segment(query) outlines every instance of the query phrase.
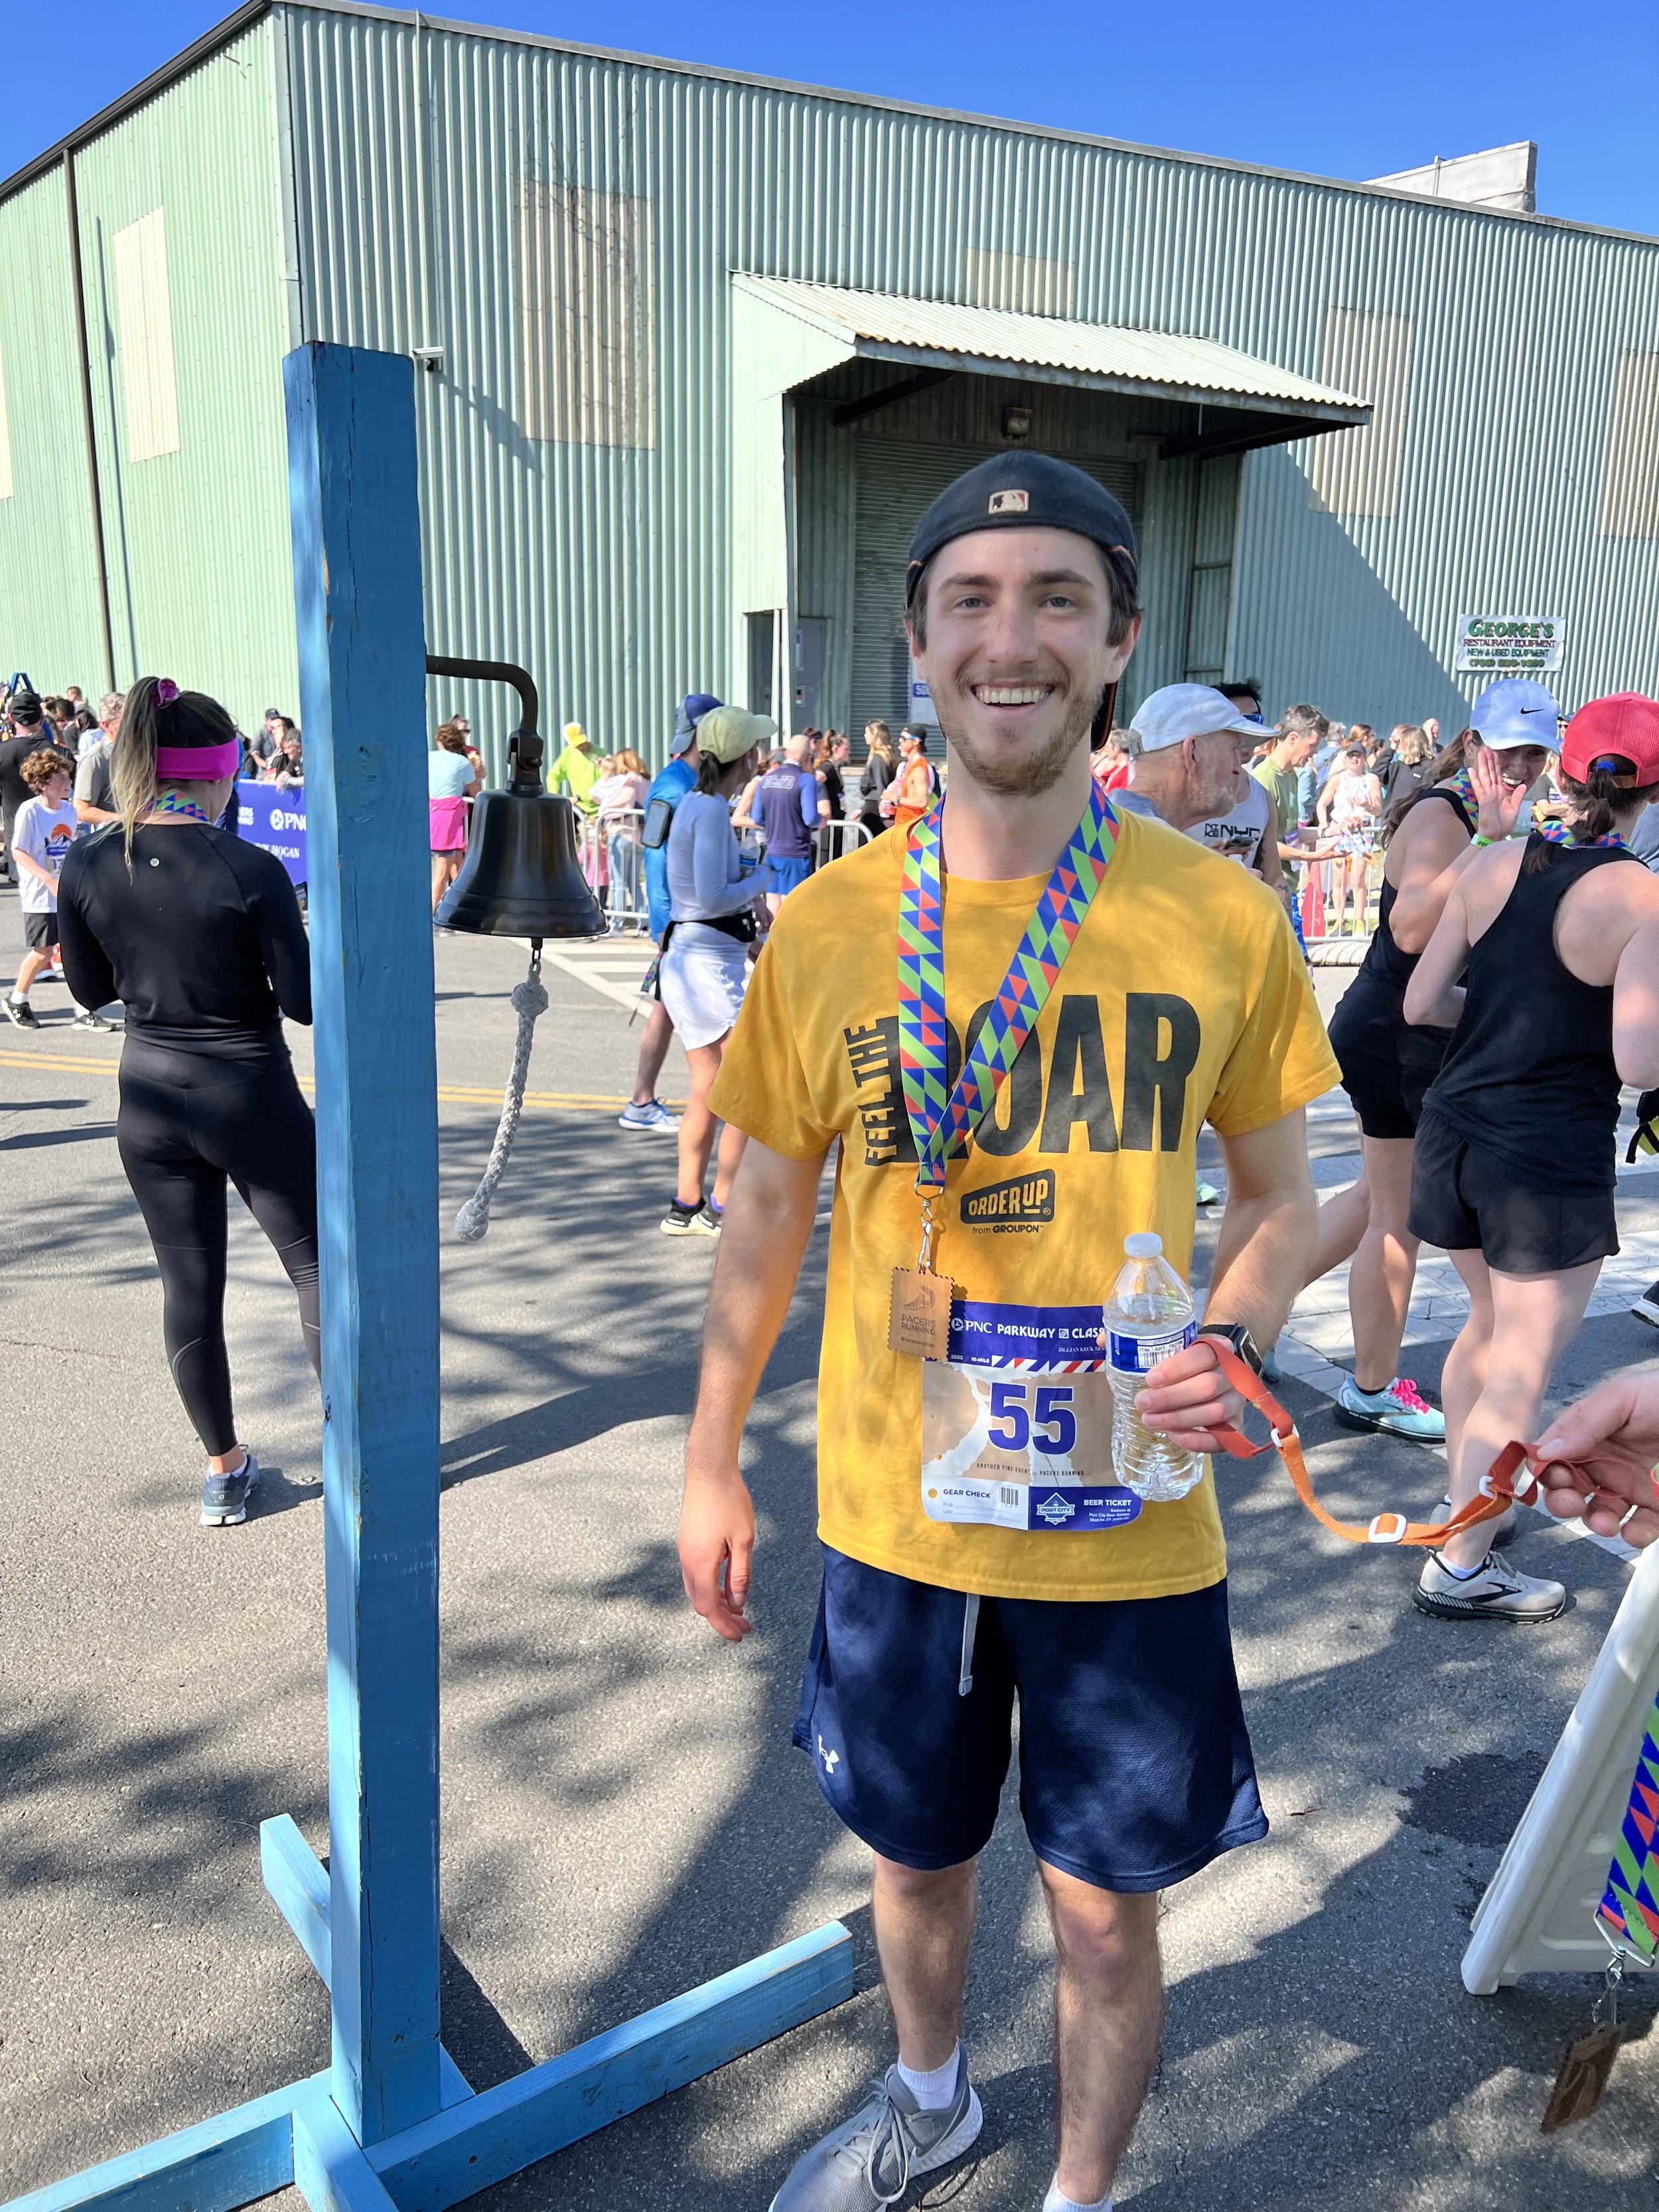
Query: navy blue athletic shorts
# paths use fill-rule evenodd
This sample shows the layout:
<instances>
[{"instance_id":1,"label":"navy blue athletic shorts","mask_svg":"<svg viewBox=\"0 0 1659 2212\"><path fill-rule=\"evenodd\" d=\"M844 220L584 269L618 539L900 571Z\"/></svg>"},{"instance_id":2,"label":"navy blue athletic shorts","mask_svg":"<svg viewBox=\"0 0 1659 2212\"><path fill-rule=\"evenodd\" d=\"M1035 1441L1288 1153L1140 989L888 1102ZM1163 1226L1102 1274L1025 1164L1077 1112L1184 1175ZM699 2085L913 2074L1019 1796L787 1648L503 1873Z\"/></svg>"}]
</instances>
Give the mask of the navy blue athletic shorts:
<instances>
[{"instance_id":1,"label":"navy blue athletic shorts","mask_svg":"<svg viewBox=\"0 0 1659 2212\"><path fill-rule=\"evenodd\" d=\"M870 1567L824 1546L823 1584L793 1741L813 1758L819 1785L842 1821L882 1856L923 1870L944 1869L975 1857L990 1839L1010 1757L1013 1703L1018 1694L1021 1812L1032 1847L1042 1861L1086 1882L1116 1892L1152 1892L1194 1873L1218 1854L1267 1834L1231 1650L1225 1581L1196 1593L1146 1600L1080 1602L981 1598L975 1622L965 1595Z\"/></svg>"}]
</instances>

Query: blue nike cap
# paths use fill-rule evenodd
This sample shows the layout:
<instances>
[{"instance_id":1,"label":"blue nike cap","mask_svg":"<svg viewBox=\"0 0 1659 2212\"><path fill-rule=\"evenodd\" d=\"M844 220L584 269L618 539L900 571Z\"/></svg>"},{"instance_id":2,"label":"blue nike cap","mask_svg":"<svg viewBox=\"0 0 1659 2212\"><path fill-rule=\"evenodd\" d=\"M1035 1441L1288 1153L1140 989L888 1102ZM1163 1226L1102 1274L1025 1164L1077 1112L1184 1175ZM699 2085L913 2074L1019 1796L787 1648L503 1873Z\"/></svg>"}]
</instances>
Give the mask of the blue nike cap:
<instances>
[{"instance_id":1,"label":"blue nike cap","mask_svg":"<svg viewBox=\"0 0 1659 2212\"><path fill-rule=\"evenodd\" d=\"M924 513L911 545L906 582L906 605L911 605L925 566L945 544L961 536L997 528L1053 528L1073 532L1096 543L1133 592L1137 588L1138 571L1133 528L1121 503L1097 480L1073 465L1034 451L1018 450L993 457L959 477Z\"/></svg>"},{"instance_id":2,"label":"blue nike cap","mask_svg":"<svg viewBox=\"0 0 1659 2212\"><path fill-rule=\"evenodd\" d=\"M1470 725L1486 745L1497 749L1511 749L1529 745L1542 746L1554 752L1559 746L1560 708L1553 695L1540 682L1512 677L1494 681L1479 695L1471 711Z\"/></svg>"}]
</instances>

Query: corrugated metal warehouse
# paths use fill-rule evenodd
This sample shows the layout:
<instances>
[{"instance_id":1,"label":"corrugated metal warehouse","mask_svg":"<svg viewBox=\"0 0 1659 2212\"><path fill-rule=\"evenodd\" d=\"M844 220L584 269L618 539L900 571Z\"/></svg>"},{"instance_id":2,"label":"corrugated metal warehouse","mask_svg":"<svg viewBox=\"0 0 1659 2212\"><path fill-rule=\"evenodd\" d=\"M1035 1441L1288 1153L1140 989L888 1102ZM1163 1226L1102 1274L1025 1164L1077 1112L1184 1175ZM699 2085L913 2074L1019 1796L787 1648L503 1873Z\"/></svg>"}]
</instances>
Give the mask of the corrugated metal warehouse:
<instances>
[{"instance_id":1,"label":"corrugated metal warehouse","mask_svg":"<svg viewBox=\"0 0 1659 2212\"><path fill-rule=\"evenodd\" d=\"M904 715L901 556L921 507L971 459L1021 441L1075 459L1121 493L1140 530L1148 621L1127 696L1184 676L1259 673L1272 707L1301 697L1381 725L1434 711L1452 722L1482 678L1451 674L1460 615L1564 617L1563 697L1659 684L1659 242L1548 219L783 84L352 4L256 3L0 187L0 292L14 307L0 341L0 657L50 685L161 672L220 694L246 726L296 696L280 359L307 338L415 354L429 650L527 665L556 720L659 757L678 694L707 687L802 726ZM501 738L507 702L446 686L483 731Z\"/></svg>"}]
</instances>

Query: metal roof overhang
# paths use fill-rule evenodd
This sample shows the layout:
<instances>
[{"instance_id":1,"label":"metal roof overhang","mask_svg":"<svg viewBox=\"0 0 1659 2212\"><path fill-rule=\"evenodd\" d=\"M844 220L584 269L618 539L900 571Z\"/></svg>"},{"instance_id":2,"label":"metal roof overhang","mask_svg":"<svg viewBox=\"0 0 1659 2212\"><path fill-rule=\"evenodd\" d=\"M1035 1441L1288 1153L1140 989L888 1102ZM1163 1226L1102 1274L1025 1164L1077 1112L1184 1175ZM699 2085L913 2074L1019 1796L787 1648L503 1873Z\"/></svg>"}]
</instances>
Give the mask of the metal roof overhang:
<instances>
[{"instance_id":1,"label":"metal roof overhang","mask_svg":"<svg viewBox=\"0 0 1659 2212\"><path fill-rule=\"evenodd\" d=\"M842 411L847 421L954 373L993 374L1229 410L1263 418L1256 422L1165 437L1164 453L1235 451L1369 423L1371 404L1225 346L1188 336L847 289L809 283L733 273L732 289L817 337L831 359L866 359L909 366L920 374Z\"/></svg>"}]
</instances>

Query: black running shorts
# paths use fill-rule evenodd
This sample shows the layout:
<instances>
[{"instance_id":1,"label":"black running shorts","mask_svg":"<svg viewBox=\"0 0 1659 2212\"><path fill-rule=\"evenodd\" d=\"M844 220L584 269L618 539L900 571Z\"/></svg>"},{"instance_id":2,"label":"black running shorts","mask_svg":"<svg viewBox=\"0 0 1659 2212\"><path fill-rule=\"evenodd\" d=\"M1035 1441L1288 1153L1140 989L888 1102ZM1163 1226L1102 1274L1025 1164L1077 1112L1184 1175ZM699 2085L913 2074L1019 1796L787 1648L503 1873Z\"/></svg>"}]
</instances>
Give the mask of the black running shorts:
<instances>
[{"instance_id":1,"label":"black running shorts","mask_svg":"<svg viewBox=\"0 0 1659 2212\"><path fill-rule=\"evenodd\" d=\"M1375 1139L1411 1139L1416 1133L1417 1123L1403 1093L1401 1066L1397 1057L1369 1053L1338 1052L1342 1085L1353 1105L1364 1136Z\"/></svg>"},{"instance_id":2,"label":"black running shorts","mask_svg":"<svg viewBox=\"0 0 1659 2212\"><path fill-rule=\"evenodd\" d=\"M1340 1000L1328 1025L1328 1039L1339 1064L1342 1084L1352 1102L1364 1135L1376 1139L1409 1139L1415 1134L1416 1117L1405 1099L1397 1037L1401 1024L1396 999L1364 969Z\"/></svg>"},{"instance_id":3,"label":"black running shorts","mask_svg":"<svg viewBox=\"0 0 1659 2212\"><path fill-rule=\"evenodd\" d=\"M59 921L57 912L27 912L22 916L26 947L29 950L45 951L57 946L59 942Z\"/></svg>"},{"instance_id":4,"label":"black running shorts","mask_svg":"<svg viewBox=\"0 0 1659 2212\"><path fill-rule=\"evenodd\" d=\"M1479 1249L1489 1266L1504 1274L1528 1276L1561 1273L1619 1252L1613 1187L1550 1188L1548 1163L1539 1160L1528 1170L1517 1169L1489 1147L1468 1139L1430 1103L1418 1127L1408 1226L1414 1236L1449 1251Z\"/></svg>"}]
</instances>

